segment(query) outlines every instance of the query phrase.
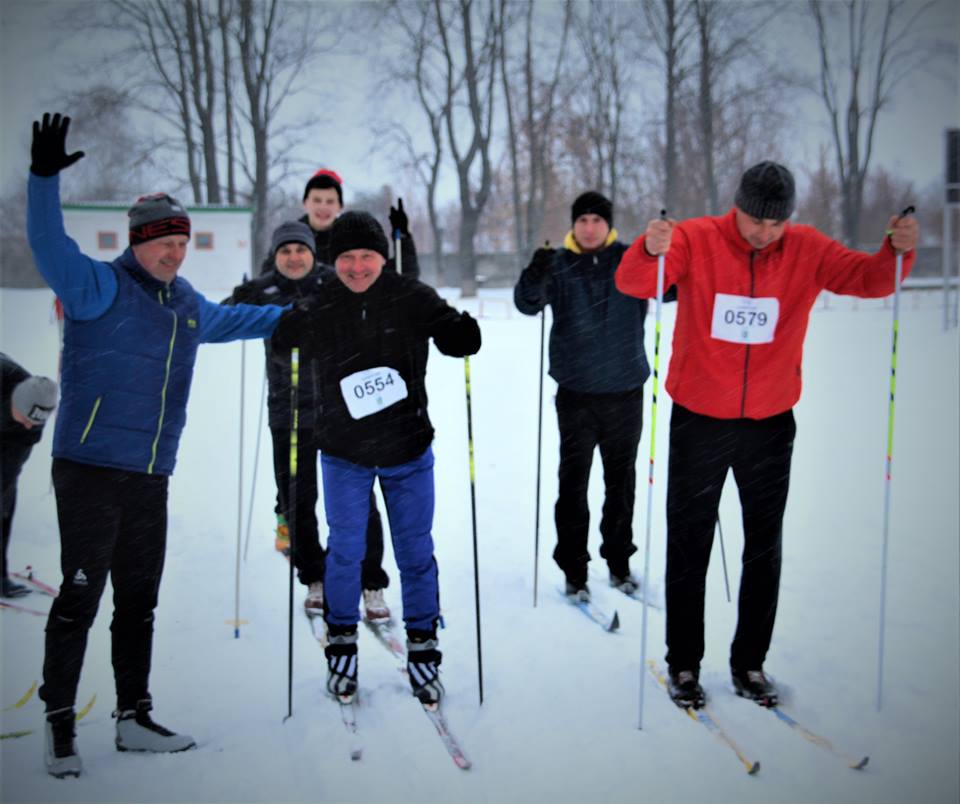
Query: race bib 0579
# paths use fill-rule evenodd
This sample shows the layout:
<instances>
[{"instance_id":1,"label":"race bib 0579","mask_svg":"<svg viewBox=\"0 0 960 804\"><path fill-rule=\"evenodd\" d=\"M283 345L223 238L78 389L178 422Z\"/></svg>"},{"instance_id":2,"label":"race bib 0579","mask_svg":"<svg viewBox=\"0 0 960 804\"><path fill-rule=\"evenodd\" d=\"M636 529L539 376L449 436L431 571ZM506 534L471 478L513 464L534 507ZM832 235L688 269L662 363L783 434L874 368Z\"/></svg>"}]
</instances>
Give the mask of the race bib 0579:
<instances>
[{"instance_id":1,"label":"race bib 0579","mask_svg":"<svg viewBox=\"0 0 960 804\"><path fill-rule=\"evenodd\" d=\"M755 298L729 294L716 293L714 303L711 334L713 338L730 342L744 344L758 344L769 343L773 341L779 314L779 301L776 297Z\"/></svg>"},{"instance_id":2,"label":"race bib 0579","mask_svg":"<svg viewBox=\"0 0 960 804\"><path fill-rule=\"evenodd\" d=\"M407 386L401 375L394 369L389 367L376 367L351 374L340 381L341 392L352 419L360 419L378 412L406 398L408 394Z\"/></svg>"}]
</instances>

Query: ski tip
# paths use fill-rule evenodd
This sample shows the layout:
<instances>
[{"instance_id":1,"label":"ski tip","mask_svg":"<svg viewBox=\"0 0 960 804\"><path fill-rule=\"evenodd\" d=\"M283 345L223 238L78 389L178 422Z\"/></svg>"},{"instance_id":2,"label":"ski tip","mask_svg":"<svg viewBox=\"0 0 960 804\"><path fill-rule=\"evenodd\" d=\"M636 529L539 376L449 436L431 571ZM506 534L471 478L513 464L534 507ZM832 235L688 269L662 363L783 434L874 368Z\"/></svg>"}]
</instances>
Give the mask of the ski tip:
<instances>
[{"instance_id":1,"label":"ski tip","mask_svg":"<svg viewBox=\"0 0 960 804\"><path fill-rule=\"evenodd\" d=\"M856 763L851 763L850 767L856 770L860 770L864 769L867 765L869 761L869 756L865 756Z\"/></svg>"},{"instance_id":2,"label":"ski tip","mask_svg":"<svg viewBox=\"0 0 960 804\"><path fill-rule=\"evenodd\" d=\"M615 610L610 624L607 629L608 631L613 632L619 629L620 623L619 619L618 612Z\"/></svg>"},{"instance_id":3,"label":"ski tip","mask_svg":"<svg viewBox=\"0 0 960 804\"><path fill-rule=\"evenodd\" d=\"M760 761L756 761L748 766L748 775L755 775L759 772L760 768Z\"/></svg>"},{"instance_id":4,"label":"ski tip","mask_svg":"<svg viewBox=\"0 0 960 804\"><path fill-rule=\"evenodd\" d=\"M458 768L462 770L470 770L472 766L471 761L464 756L459 756L454 758L454 761Z\"/></svg>"},{"instance_id":5,"label":"ski tip","mask_svg":"<svg viewBox=\"0 0 960 804\"><path fill-rule=\"evenodd\" d=\"M362 749L352 749L350 755L350 759L353 761L360 761L362 758Z\"/></svg>"}]
</instances>

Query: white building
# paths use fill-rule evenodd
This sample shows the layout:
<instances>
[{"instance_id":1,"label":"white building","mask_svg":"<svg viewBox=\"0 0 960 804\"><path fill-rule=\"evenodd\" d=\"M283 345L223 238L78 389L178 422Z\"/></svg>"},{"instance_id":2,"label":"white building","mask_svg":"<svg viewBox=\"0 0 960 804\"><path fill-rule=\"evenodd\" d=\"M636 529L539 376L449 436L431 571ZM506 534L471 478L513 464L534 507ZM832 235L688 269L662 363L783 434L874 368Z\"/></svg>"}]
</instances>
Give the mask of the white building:
<instances>
[{"instance_id":1,"label":"white building","mask_svg":"<svg viewBox=\"0 0 960 804\"><path fill-rule=\"evenodd\" d=\"M179 274L213 301L218 301L243 281L244 274L251 276L251 231L252 209L248 207L203 205L187 207L191 222L191 243ZM128 228L127 207L105 203L63 204L66 233L77 242L82 252L96 259L111 261L121 254L128 244Z\"/></svg>"}]
</instances>

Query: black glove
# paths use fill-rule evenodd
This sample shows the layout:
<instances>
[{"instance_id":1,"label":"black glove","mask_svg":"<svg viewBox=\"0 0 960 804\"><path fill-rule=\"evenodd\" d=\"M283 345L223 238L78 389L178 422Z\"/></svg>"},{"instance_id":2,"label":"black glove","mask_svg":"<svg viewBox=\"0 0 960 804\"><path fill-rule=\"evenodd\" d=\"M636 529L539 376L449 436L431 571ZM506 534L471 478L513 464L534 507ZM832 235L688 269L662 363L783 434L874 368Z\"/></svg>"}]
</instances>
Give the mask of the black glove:
<instances>
[{"instance_id":1,"label":"black glove","mask_svg":"<svg viewBox=\"0 0 960 804\"><path fill-rule=\"evenodd\" d=\"M390 206L389 219L391 226L391 232L395 235L398 231L401 236L409 236L408 223L408 218L403 208L402 198L398 198L397 207Z\"/></svg>"},{"instance_id":2,"label":"black glove","mask_svg":"<svg viewBox=\"0 0 960 804\"><path fill-rule=\"evenodd\" d=\"M306 299L298 299L291 307L282 314L271 337L272 350L285 352L300 345L309 338L309 331L312 325L313 316L310 309L310 302Z\"/></svg>"},{"instance_id":3,"label":"black glove","mask_svg":"<svg viewBox=\"0 0 960 804\"><path fill-rule=\"evenodd\" d=\"M62 116L58 113L54 114L51 122L50 113L45 113L41 124L34 120L31 153L32 161L30 169L33 174L43 177L50 177L76 162L85 155L81 150L69 155L65 153L65 142L71 118Z\"/></svg>"},{"instance_id":4,"label":"black glove","mask_svg":"<svg viewBox=\"0 0 960 804\"><path fill-rule=\"evenodd\" d=\"M550 266L556 252L555 248L545 247L540 247L534 253L531 262L528 268L533 269L536 273L541 274L545 272Z\"/></svg>"}]
</instances>

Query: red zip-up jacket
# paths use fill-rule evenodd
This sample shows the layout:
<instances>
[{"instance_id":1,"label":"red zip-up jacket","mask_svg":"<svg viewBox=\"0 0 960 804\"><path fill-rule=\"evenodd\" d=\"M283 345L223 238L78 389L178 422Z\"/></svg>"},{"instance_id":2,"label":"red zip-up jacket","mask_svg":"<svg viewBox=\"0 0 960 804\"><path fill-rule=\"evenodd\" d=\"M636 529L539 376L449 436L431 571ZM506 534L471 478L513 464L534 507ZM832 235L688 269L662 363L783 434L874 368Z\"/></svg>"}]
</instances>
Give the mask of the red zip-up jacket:
<instances>
[{"instance_id":1,"label":"red zip-up jacket","mask_svg":"<svg viewBox=\"0 0 960 804\"><path fill-rule=\"evenodd\" d=\"M769 417L791 409L800 398L802 351L810 311L822 289L863 298L883 297L895 291L895 252L886 238L876 255L849 249L809 226L787 224L783 237L761 251L755 251L736 229L735 208L724 216L705 216L684 221L675 227L665 261L664 288L677 284L678 304L671 359L665 388L675 402L696 413L722 419ZM638 298L656 297L657 258L647 255L642 235L624 253L615 276L617 289ZM753 321L766 322L765 336L747 334ZM911 251L903 257L903 278L909 275L915 256ZM758 337L770 338L767 342L746 341Z\"/></svg>"}]
</instances>

